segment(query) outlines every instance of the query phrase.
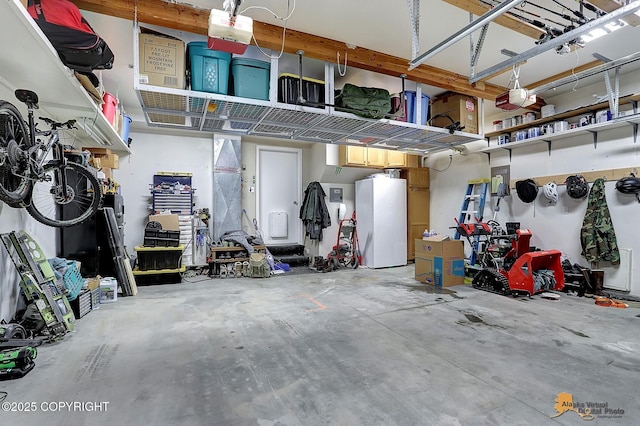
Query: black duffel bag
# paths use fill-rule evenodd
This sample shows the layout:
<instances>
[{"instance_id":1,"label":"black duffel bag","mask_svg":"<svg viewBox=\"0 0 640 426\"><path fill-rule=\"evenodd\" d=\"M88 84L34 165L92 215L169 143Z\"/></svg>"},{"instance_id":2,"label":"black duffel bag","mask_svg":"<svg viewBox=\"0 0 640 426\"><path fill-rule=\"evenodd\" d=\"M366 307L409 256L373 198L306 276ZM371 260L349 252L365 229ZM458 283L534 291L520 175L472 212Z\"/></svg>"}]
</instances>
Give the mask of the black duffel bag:
<instances>
[{"instance_id":1,"label":"black duffel bag","mask_svg":"<svg viewBox=\"0 0 640 426\"><path fill-rule=\"evenodd\" d=\"M113 65L114 55L105 41L93 30L76 5L67 0L28 0L28 11L56 50L62 62L68 67L79 72L86 73L97 70L111 69Z\"/></svg>"}]
</instances>

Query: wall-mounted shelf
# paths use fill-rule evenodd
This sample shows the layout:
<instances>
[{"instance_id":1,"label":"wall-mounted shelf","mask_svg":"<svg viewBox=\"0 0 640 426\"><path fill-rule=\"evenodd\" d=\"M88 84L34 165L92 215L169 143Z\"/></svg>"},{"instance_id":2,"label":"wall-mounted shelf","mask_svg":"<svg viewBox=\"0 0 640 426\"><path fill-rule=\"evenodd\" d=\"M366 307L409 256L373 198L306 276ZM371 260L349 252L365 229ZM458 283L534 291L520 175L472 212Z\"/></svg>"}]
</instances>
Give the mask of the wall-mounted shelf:
<instances>
[{"instance_id":1,"label":"wall-mounted shelf","mask_svg":"<svg viewBox=\"0 0 640 426\"><path fill-rule=\"evenodd\" d=\"M594 113L600 110L607 109L609 108L609 102L601 102L594 104L580 107L547 117L535 120L531 122L518 125L496 131L485 133L484 137L488 140L498 136L512 133L519 130L527 129L531 127L536 127L544 124L569 118L574 118L583 114ZM632 103L634 106L634 112L638 101L640 101L640 94L633 94L619 97L619 103Z\"/></svg>"},{"instance_id":2,"label":"wall-mounted shelf","mask_svg":"<svg viewBox=\"0 0 640 426\"><path fill-rule=\"evenodd\" d=\"M633 128L633 139L635 144L637 139L638 129L638 125L640 122L640 114L635 114L620 117L610 121L580 127L557 133L550 134L514 142L498 145L493 145L479 151L489 154L494 151L505 150L509 151L510 159L512 150L534 145L545 143L547 144L549 155L554 141L587 135L590 136L595 148L597 147L598 137L598 133L605 130L609 130L629 126ZM531 127L533 123L530 123L526 126Z\"/></svg>"},{"instance_id":3,"label":"wall-mounted shelf","mask_svg":"<svg viewBox=\"0 0 640 426\"><path fill-rule=\"evenodd\" d=\"M130 152L127 146L101 112L100 108L92 99L75 77L73 71L63 65L52 45L18 0L3 0L0 4L0 14L3 18L0 28L0 38L3 42L0 58L0 84L11 92L18 88L29 89L37 93L41 110L38 115L48 116L60 121L76 119L78 128L73 137L74 145L78 147L106 147L119 152ZM6 100L20 107L21 105L16 99L7 97Z\"/></svg>"}]
</instances>

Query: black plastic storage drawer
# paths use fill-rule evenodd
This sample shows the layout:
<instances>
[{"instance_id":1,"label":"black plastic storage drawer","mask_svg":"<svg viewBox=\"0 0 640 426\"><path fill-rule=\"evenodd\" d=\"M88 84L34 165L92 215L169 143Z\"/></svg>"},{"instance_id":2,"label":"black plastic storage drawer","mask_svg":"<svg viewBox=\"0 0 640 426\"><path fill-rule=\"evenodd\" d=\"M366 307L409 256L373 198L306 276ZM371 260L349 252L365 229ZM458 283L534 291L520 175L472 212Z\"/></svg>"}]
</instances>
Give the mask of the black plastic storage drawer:
<instances>
[{"instance_id":1,"label":"black plastic storage drawer","mask_svg":"<svg viewBox=\"0 0 640 426\"><path fill-rule=\"evenodd\" d=\"M171 270L180 269L182 252L184 247L180 245L176 247L168 247L164 250L160 247L147 248L138 246L136 248L138 269L141 271L160 270Z\"/></svg>"},{"instance_id":2,"label":"black plastic storage drawer","mask_svg":"<svg viewBox=\"0 0 640 426\"><path fill-rule=\"evenodd\" d=\"M300 80L298 75L285 73L280 75L278 81L278 102L293 104L300 104L299 99L299 93ZM319 80L303 77L302 82L302 95L305 101L302 105L320 108L324 108L324 105L317 105L325 103L325 93L324 82Z\"/></svg>"}]
</instances>

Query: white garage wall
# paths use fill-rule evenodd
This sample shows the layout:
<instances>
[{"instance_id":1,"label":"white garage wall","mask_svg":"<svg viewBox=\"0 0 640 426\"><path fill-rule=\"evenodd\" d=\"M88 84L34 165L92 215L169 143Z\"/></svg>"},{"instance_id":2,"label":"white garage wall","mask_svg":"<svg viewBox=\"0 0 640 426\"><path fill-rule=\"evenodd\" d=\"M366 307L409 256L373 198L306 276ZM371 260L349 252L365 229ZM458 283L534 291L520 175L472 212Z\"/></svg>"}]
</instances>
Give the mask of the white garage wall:
<instances>
[{"instance_id":1,"label":"white garage wall","mask_svg":"<svg viewBox=\"0 0 640 426\"><path fill-rule=\"evenodd\" d=\"M25 209L20 209L12 208L0 201L0 233L8 233L14 231L24 230L39 244L47 258L56 257L57 235L57 229L43 225L31 218ZM0 243L0 320L10 321L15 313L19 290L19 275L12 262L4 246Z\"/></svg>"},{"instance_id":2,"label":"white garage wall","mask_svg":"<svg viewBox=\"0 0 640 426\"><path fill-rule=\"evenodd\" d=\"M552 150L549 156L546 143L513 150L511 161L507 151L492 151L490 165L486 154L472 152L486 146L486 142L479 142L469 145L471 154L464 156L454 155L451 167L442 173L434 170L446 168L450 153L438 153L427 159L426 163L431 169L431 224L437 231L452 234L453 218L458 215L465 191L467 180L490 176L490 167L510 165L511 179L520 179L559 174L566 174L614 168L640 167L640 144L633 142L631 126L600 132L597 147L595 149L590 135L552 142ZM531 229L533 234L531 244L539 248L561 250L571 261L590 266L581 255L579 235L587 204L587 200L577 201L567 196L563 184L559 188L559 203L555 206L549 206L541 191L538 199L532 204L522 203L514 193L501 202L497 220L503 224L508 221L521 222L521 227ZM640 284L633 279L640 275L640 240L634 226L639 206L634 197L624 196L616 192L614 182L606 182L606 197L616 232L619 248L632 249L633 260L631 295L640 295ZM555 103L557 112L592 102L594 93L603 94L603 84L597 84L562 96L546 99L547 103ZM631 80L629 75L627 81L622 84L621 94L640 92L640 84ZM487 201L484 219L491 219L496 198ZM608 278L605 274L605 287Z\"/></svg>"},{"instance_id":3,"label":"white garage wall","mask_svg":"<svg viewBox=\"0 0 640 426\"><path fill-rule=\"evenodd\" d=\"M134 132L131 136L133 142L131 148L132 154L120 157L120 169L114 171L114 178L121 186L121 193L124 197L125 209L125 243L129 253L133 254L135 245L141 245L143 241L144 228L148 220L152 201L150 189L154 174L161 171L178 172L189 172L193 174L192 181L195 190L195 208L208 208L212 211L212 198L213 188L212 184L213 140L211 136L191 137Z\"/></svg>"}]
</instances>

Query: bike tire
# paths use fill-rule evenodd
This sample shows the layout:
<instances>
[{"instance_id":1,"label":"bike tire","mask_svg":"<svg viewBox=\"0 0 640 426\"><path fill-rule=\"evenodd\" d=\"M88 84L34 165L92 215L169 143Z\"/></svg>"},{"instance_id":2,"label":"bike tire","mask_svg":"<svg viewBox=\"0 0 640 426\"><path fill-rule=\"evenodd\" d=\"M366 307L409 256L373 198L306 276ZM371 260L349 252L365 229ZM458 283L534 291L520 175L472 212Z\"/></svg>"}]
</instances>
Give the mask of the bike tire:
<instances>
[{"instance_id":1,"label":"bike tire","mask_svg":"<svg viewBox=\"0 0 640 426\"><path fill-rule=\"evenodd\" d=\"M31 181L29 180L30 171L27 157L23 155L31 146L31 140L22 116L13 104L5 101L0 101L0 199L12 207L19 207L29 194ZM24 176L16 176L12 171L12 167L21 162L25 163L19 165L23 172Z\"/></svg>"},{"instance_id":2,"label":"bike tire","mask_svg":"<svg viewBox=\"0 0 640 426\"><path fill-rule=\"evenodd\" d=\"M26 208L30 215L38 221L46 225L54 227L69 227L83 222L93 216L100 206L102 201L100 185L96 177L86 168L79 164L70 162L63 165L57 161L51 161L44 166L44 172L48 179L42 179L33 183L30 195L29 203ZM56 194L60 189L56 172L65 172L67 179L67 188L72 192L72 197L67 200L56 199Z\"/></svg>"}]
</instances>

